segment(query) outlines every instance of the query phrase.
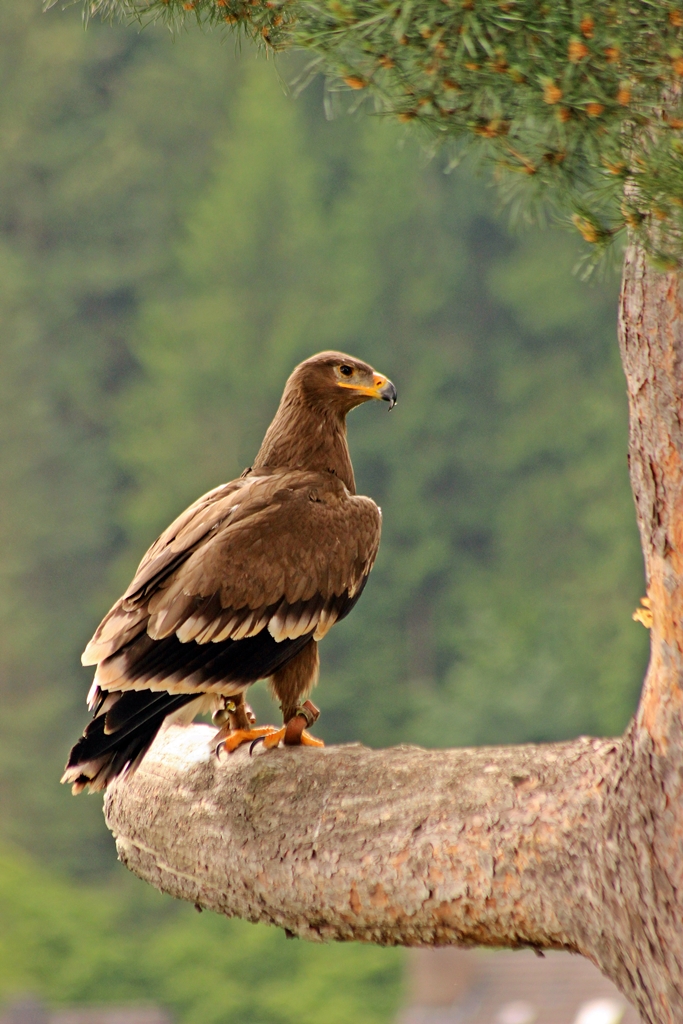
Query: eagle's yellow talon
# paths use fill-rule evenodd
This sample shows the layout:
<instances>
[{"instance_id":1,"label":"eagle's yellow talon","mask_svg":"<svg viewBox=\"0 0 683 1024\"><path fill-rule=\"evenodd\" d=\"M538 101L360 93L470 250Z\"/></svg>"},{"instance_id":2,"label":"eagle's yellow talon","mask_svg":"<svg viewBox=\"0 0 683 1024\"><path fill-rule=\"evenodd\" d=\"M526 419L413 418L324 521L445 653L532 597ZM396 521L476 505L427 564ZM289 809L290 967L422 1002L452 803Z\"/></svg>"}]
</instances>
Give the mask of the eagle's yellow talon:
<instances>
[{"instance_id":1,"label":"eagle's yellow talon","mask_svg":"<svg viewBox=\"0 0 683 1024\"><path fill-rule=\"evenodd\" d=\"M233 731L217 745L216 752L219 757L222 752L232 753L245 743L261 741L265 749L274 749L284 740L287 730L286 725L278 729L270 724L250 729L241 729ZM297 743L292 745L302 745L316 747L324 747L324 742L303 730Z\"/></svg>"},{"instance_id":2,"label":"eagle's yellow talon","mask_svg":"<svg viewBox=\"0 0 683 1024\"><path fill-rule=\"evenodd\" d=\"M236 730L230 733L222 742L217 745L217 754L224 750L230 754L243 744L268 735L277 731L274 726L267 725L246 730L242 729Z\"/></svg>"},{"instance_id":3,"label":"eagle's yellow talon","mask_svg":"<svg viewBox=\"0 0 683 1024\"><path fill-rule=\"evenodd\" d=\"M316 747L325 747L324 741L313 736L306 731L303 731L301 735L301 744L304 745Z\"/></svg>"},{"instance_id":4,"label":"eagle's yellow talon","mask_svg":"<svg viewBox=\"0 0 683 1024\"><path fill-rule=\"evenodd\" d=\"M287 728L283 727L270 733L263 741L264 748L269 749L276 748L284 737Z\"/></svg>"},{"instance_id":5,"label":"eagle's yellow talon","mask_svg":"<svg viewBox=\"0 0 683 1024\"><path fill-rule=\"evenodd\" d=\"M276 731L270 732L263 741L263 746L267 749L272 749L277 747L285 738L287 730L286 726ZM303 745L317 747L323 747L325 742L314 737L304 730L301 734L298 744L287 744L290 745Z\"/></svg>"}]
</instances>

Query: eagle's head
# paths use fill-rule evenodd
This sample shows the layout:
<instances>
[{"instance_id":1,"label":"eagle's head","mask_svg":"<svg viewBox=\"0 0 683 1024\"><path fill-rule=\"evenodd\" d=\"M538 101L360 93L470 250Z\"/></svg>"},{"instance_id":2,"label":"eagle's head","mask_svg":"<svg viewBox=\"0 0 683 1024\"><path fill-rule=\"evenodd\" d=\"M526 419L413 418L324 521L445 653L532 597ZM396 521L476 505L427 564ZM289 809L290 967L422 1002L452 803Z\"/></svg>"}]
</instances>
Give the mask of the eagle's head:
<instances>
[{"instance_id":1,"label":"eagle's head","mask_svg":"<svg viewBox=\"0 0 683 1024\"><path fill-rule=\"evenodd\" d=\"M396 404L397 394L394 384L385 376L379 373L363 361L338 351L327 351L316 354L298 365L289 378L287 389L292 388L309 406L333 408L344 415L353 408L371 399L378 399L388 402L390 410Z\"/></svg>"}]
</instances>

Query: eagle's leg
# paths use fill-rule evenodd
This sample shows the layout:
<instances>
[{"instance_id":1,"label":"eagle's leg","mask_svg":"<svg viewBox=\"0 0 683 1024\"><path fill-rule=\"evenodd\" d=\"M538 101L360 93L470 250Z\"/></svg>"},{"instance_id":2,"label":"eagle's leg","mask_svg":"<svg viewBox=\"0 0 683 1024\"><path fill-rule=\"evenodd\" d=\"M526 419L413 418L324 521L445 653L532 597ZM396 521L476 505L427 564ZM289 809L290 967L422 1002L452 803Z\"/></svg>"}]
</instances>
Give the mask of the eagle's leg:
<instances>
[{"instance_id":1,"label":"eagle's leg","mask_svg":"<svg viewBox=\"0 0 683 1024\"><path fill-rule=\"evenodd\" d=\"M227 717L227 723L231 730L235 731L239 729L249 729L256 723L256 718L250 706L244 701L244 695L240 693L224 699L224 710L223 714ZM217 716L215 712L212 720L216 721Z\"/></svg>"},{"instance_id":2,"label":"eagle's leg","mask_svg":"<svg viewBox=\"0 0 683 1024\"><path fill-rule=\"evenodd\" d=\"M292 707L282 708L285 724L283 728L266 736L263 741L264 745L267 749L277 746L281 740L286 745L304 745L320 747L324 746L324 742L310 735L305 729L312 726L319 717L320 711L310 700L306 700L303 704Z\"/></svg>"},{"instance_id":3,"label":"eagle's leg","mask_svg":"<svg viewBox=\"0 0 683 1024\"><path fill-rule=\"evenodd\" d=\"M276 672L269 680L272 692L280 700L284 724L283 728L266 736L263 742L266 748L276 747L282 740L287 745L299 745L324 746L324 742L310 735L306 730L312 726L319 717L320 712L310 700L305 699L317 682L319 667L319 656L316 642L312 639L298 655Z\"/></svg>"},{"instance_id":4,"label":"eagle's leg","mask_svg":"<svg viewBox=\"0 0 683 1024\"><path fill-rule=\"evenodd\" d=\"M323 742L312 736L305 730L319 718L319 711L306 697L317 681L319 662L317 643L312 639L299 653L269 678L269 685L275 697L280 700L284 726L278 730L273 726L264 726L256 728L242 728L230 733L219 746L230 753L243 743L262 739L265 747L269 749L277 746L284 741L285 745L325 746Z\"/></svg>"},{"instance_id":5,"label":"eagle's leg","mask_svg":"<svg viewBox=\"0 0 683 1024\"><path fill-rule=\"evenodd\" d=\"M224 707L213 713L212 717L213 723L222 727L214 738L217 753L225 748L229 753L243 743L266 735L275 731L275 727L270 725L254 728L256 718L251 708L244 700L243 694L237 694L230 697L224 698Z\"/></svg>"}]
</instances>

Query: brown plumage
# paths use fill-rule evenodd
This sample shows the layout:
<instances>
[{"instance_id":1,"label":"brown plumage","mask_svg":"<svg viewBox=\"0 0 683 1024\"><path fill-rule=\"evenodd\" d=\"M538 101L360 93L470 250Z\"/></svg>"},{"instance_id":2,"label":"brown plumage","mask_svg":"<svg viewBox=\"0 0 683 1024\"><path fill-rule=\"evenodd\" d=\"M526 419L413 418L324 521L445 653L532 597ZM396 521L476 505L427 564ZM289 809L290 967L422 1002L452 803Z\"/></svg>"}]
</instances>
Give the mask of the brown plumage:
<instances>
[{"instance_id":1,"label":"brown plumage","mask_svg":"<svg viewBox=\"0 0 683 1024\"><path fill-rule=\"evenodd\" d=\"M395 386L364 363L338 352L323 352L300 364L289 377L277 412L253 464L241 477L204 495L174 521L145 554L128 589L103 620L83 654L83 663L98 665L88 701L95 716L72 751L62 781L72 783L74 791L103 789L115 776L138 765L165 719L190 721L199 712L214 711L214 720L227 723L222 731L228 749L264 733L270 747L285 736L287 742L316 742L301 730L318 716L313 704L300 705L316 682L318 667L317 641L354 607L377 555L382 513L370 498L357 496L346 436L346 414L372 397L395 403ZM248 685L266 677L280 702L287 731L266 727L256 730L242 696Z\"/></svg>"}]
</instances>

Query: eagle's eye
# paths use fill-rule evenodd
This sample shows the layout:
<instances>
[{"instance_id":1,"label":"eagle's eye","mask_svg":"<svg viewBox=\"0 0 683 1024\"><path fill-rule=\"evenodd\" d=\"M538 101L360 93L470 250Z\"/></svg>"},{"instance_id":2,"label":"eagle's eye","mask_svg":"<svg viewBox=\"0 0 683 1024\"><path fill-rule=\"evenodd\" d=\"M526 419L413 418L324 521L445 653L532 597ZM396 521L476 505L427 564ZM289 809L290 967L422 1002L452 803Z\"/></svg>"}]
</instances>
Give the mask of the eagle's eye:
<instances>
[{"instance_id":1,"label":"eagle's eye","mask_svg":"<svg viewBox=\"0 0 683 1024\"><path fill-rule=\"evenodd\" d=\"M346 377L350 377L354 372L352 367L346 364L340 365L340 373Z\"/></svg>"}]
</instances>

